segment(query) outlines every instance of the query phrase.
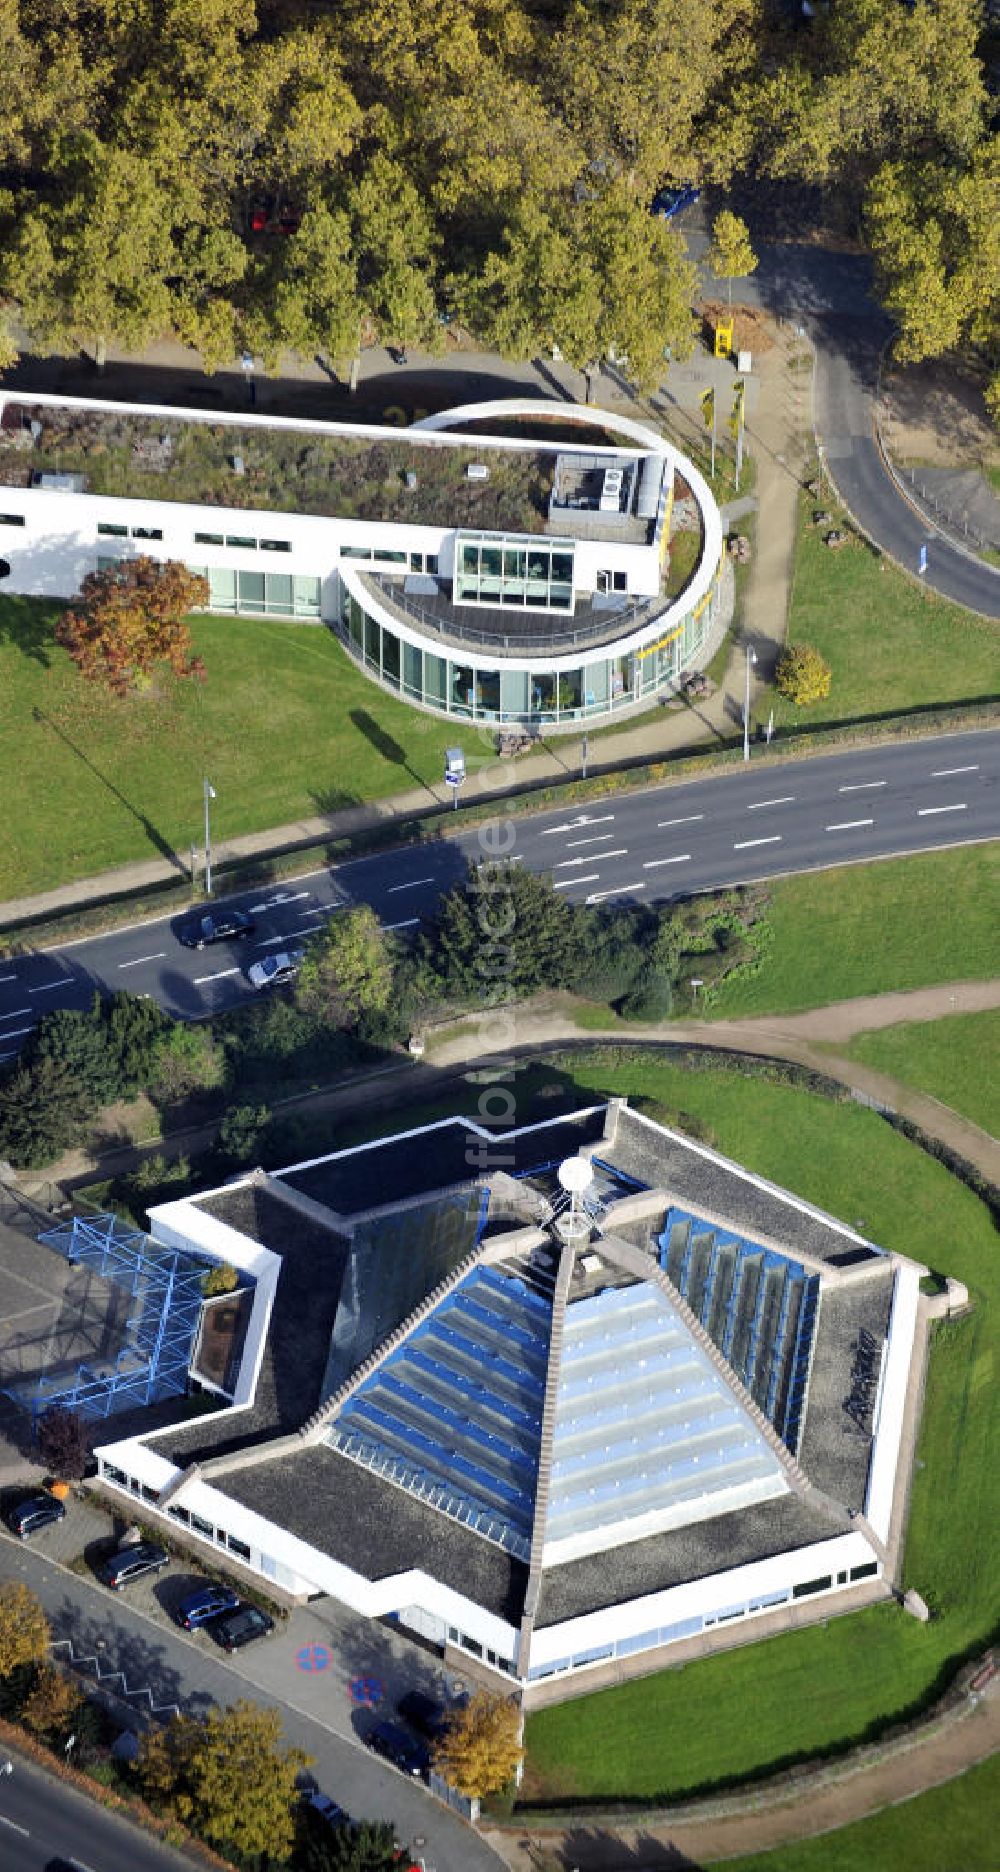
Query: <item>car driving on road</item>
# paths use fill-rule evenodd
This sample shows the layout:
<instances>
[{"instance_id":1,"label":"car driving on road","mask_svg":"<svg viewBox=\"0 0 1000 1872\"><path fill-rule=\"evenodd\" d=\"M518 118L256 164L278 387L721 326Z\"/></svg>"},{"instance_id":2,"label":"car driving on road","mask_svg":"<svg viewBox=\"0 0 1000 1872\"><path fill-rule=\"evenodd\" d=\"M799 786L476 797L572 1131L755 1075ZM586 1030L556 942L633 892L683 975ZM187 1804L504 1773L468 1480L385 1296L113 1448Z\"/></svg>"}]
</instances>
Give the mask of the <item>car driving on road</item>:
<instances>
[{"instance_id":1,"label":"car driving on road","mask_svg":"<svg viewBox=\"0 0 1000 1872\"><path fill-rule=\"evenodd\" d=\"M23 1540L27 1539L41 1528L63 1520L66 1512L64 1504L51 1495L39 1494L24 1499L6 1512L4 1518L9 1529Z\"/></svg>"},{"instance_id":2,"label":"car driving on road","mask_svg":"<svg viewBox=\"0 0 1000 1872\"><path fill-rule=\"evenodd\" d=\"M254 933L256 926L254 920L247 912L235 910L217 910L210 913L199 914L182 923L178 930L178 938L184 946L197 949L223 941L244 940Z\"/></svg>"},{"instance_id":3,"label":"car driving on road","mask_svg":"<svg viewBox=\"0 0 1000 1872\"><path fill-rule=\"evenodd\" d=\"M266 957L250 965L247 971L247 977L255 992L291 981L298 974L304 951L296 948Z\"/></svg>"},{"instance_id":4,"label":"car driving on road","mask_svg":"<svg viewBox=\"0 0 1000 1872\"><path fill-rule=\"evenodd\" d=\"M150 1573L159 1572L169 1564L169 1556L164 1549L149 1542L139 1542L119 1549L99 1564L96 1570L99 1578L114 1591L119 1591L135 1580Z\"/></svg>"}]
</instances>

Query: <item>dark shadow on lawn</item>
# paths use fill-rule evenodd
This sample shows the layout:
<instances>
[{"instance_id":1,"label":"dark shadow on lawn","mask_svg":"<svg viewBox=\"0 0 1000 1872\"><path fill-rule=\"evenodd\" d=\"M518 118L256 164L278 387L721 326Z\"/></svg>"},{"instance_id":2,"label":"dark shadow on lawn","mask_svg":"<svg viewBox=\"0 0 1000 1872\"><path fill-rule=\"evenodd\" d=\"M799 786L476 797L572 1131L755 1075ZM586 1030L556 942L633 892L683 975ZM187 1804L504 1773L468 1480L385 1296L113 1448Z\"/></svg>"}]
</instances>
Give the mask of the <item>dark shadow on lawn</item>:
<instances>
[{"instance_id":1,"label":"dark shadow on lawn","mask_svg":"<svg viewBox=\"0 0 1000 1872\"><path fill-rule=\"evenodd\" d=\"M426 784L420 775L416 773L407 760L405 750L365 709L351 709L349 718L352 724L365 738L377 754L390 764L402 767L418 787L424 788Z\"/></svg>"},{"instance_id":2,"label":"dark shadow on lawn","mask_svg":"<svg viewBox=\"0 0 1000 1872\"><path fill-rule=\"evenodd\" d=\"M35 598L4 594L0 610L0 644L8 643L29 659L46 669L51 667L51 651L54 644L56 609Z\"/></svg>"},{"instance_id":3,"label":"dark shadow on lawn","mask_svg":"<svg viewBox=\"0 0 1000 1872\"><path fill-rule=\"evenodd\" d=\"M68 733L35 705L32 711L35 722L50 729L89 771L141 826L147 839L185 880L189 875L188 868L153 822L135 806L77 744Z\"/></svg>"}]
</instances>

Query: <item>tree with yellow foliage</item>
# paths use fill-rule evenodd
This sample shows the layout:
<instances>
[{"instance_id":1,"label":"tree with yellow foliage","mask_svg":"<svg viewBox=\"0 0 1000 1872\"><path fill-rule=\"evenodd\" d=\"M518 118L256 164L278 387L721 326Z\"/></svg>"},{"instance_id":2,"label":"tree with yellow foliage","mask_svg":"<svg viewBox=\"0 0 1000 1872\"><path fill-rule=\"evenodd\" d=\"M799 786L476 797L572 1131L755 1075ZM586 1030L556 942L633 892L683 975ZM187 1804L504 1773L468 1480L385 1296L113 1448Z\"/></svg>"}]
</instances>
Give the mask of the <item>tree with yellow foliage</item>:
<instances>
[{"instance_id":1,"label":"tree with yellow foliage","mask_svg":"<svg viewBox=\"0 0 1000 1872\"><path fill-rule=\"evenodd\" d=\"M514 1699L482 1690L476 1692L465 1705L455 1711L434 1750L434 1768L448 1783L470 1798L481 1797L501 1790L511 1782L522 1758L520 1711Z\"/></svg>"},{"instance_id":2,"label":"tree with yellow foliage","mask_svg":"<svg viewBox=\"0 0 1000 1872\"><path fill-rule=\"evenodd\" d=\"M777 664L775 680L779 693L798 706L805 706L825 698L829 693L832 679L830 667L815 646L803 643L787 645L782 651Z\"/></svg>"}]
</instances>

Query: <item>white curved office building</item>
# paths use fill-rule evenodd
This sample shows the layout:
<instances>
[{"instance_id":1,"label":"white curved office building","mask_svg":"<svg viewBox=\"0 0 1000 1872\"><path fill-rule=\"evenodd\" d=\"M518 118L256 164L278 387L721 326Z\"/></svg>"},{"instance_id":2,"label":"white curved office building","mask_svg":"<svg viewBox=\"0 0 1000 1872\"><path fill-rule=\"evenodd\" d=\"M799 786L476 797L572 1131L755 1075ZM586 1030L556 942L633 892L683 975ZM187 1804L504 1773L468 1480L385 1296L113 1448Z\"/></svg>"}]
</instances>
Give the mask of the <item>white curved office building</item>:
<instances>
[{"instance_id":1,"label":"white curved office building","mask_svg":"<svg viewBox=\"0 0 1000 1872\"><path fill-rule=\"evenodd\" d=\"M78 399L0 394L0 573L9 592L70 598L88 571L138 552L181 561L207 576L212 612L325 621L372 678L416 705L448 717L487 723L570 728L642 706L706 659L718 620L723 528L712 494L698 469L652 428L599 410L532 399L465 405L401 430Z\"/></svg>"}]
</instances>

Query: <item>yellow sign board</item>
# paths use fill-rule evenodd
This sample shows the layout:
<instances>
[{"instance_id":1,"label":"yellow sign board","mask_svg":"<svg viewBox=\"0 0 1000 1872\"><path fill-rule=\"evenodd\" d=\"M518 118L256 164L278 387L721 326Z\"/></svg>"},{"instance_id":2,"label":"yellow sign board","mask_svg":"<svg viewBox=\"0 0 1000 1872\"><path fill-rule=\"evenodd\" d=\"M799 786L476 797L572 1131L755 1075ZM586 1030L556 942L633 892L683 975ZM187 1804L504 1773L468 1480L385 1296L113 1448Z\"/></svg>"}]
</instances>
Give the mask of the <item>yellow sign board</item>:
<instances>
[{"instance_id":1,"label":"yellow sign board","mask_svg":"<svg viewBox=\"0 0 1000 1872\"><path fill-rule=\"evenodd\" d=\"M734 329L734 321L730 321L717 324L714 337L714 355L718 358L725 358L730 356L732 352Z\"/></svg>"}]
</instances>

